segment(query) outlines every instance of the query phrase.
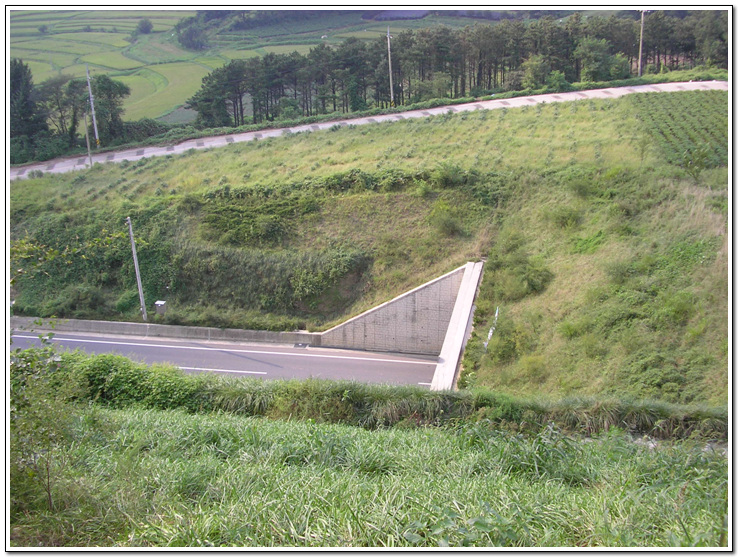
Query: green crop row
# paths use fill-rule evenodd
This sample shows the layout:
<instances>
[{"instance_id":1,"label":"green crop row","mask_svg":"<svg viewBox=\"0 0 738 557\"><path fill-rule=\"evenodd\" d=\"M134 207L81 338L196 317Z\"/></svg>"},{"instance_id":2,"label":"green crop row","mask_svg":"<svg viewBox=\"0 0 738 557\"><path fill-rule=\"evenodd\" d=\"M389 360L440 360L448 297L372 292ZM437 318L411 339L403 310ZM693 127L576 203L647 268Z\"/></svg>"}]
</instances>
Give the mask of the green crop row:
<instances>
[{"instance_id":1,"label":"green crop row","mask_svg":"<svg viewBox=\"0 0 738 557\"><path fill-rule=\"evenodd\" d=\"M692 91L663 96L657 93L632 96L629 100L636 107L638 116L648 133L655 139L660 151L671 164L684 165L686 154L702 148L707 154L704 164L708 167L723 166L728 163L728 143L726 111L722 108L728 101L728 92L716 91Z\"/></svg>"}]
</instances>

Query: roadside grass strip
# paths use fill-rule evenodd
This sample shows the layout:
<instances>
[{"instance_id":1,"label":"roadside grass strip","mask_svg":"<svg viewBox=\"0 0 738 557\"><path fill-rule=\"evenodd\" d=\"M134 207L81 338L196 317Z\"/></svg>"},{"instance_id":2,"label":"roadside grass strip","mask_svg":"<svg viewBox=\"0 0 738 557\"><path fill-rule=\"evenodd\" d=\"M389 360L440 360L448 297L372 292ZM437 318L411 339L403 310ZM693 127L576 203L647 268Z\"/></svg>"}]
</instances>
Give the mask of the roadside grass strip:
<instances>
[{"instance_id":1,"label":"roadside grass strip","mask_svg":"<svg viewBox=\"0 0 738 557\"><path fill-rule=\"evenodd\" d=\"M584 441L569 439L551 427L530 438L478 428L363 430L346 426L218 415L192 416L179 411L109 410L93 406L82 409L72 423L66 441L55 449L55 457L66 466L50 488L54 510L44 509L45 499L34 477L16 475L10 501L11 546L55 546L184 547L634 547L725 546L727 538L727 458L721 453L690 444L640 445L616 431Z\"/></svg>"}]
</instances>

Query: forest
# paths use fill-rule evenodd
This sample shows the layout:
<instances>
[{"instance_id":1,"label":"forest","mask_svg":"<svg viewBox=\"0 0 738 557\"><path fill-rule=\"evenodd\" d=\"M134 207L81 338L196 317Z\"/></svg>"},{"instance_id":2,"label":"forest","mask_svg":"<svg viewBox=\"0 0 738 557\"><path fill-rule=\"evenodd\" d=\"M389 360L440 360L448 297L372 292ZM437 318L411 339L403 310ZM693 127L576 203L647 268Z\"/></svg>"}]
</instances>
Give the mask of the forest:
<instances>
[{"instance_id":1,"label":"forest","mask_svg":"<svg viewBox=\"0 0 738 557\"><path fill-rule=\"evenodd\" d=\"M443 26L405 30L396 36L365 41L355 38L347 38L335 49L323 44L313 47L308 54L269 54L263 57L232 61L205 77L201 88L187 103L198 112L198 123L203 126L232 126L339 111L352 112L368 108L410 104L438 98L474 97L499 91L548 88L554 91L566 90L568 84L576 82L599 82L625 78L638 73L640 21L636 12L619 15L584 17L576 11L564 20L547 14L535 20L503 19L498 23L482 23L460 29ZM690 68L700 64L727 68L727 12L703 11L672 15L659 11L644 14L643 73L653 73ZM196 28L203 19L199 16L182 21L178 29L181 39L186 30ZM236 16L221 12L224 22Z\"/></svg>"}]
</instances>

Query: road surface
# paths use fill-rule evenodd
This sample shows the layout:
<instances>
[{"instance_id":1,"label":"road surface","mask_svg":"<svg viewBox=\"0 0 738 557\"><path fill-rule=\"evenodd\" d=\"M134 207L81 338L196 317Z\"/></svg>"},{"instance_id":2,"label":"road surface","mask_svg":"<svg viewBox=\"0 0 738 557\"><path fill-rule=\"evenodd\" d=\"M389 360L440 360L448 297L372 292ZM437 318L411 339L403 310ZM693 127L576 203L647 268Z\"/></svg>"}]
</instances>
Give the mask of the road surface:
<instances>
[{"instance_id":1,"label":"road surface","mask_svg":"<svg viewBox=\"0 0 738 557\"><path fill-rule=\"evenodd\" d=\"M549 94L494 100L478 101L470 103L361 118L354 118L285 128L271 129L254 132L237 133L189 140L173 145L144 147L112 152L97 153L92 156L92 163L119 163L125 160L134 161L149 157L181 154L193 149L201 149L221 147L230 144L280 136L284 134L328 129L335 125L362 125L396 121L408 118L421 118L446 113L450 111L455 113L483 109L489 110L518 107L543 103L562 102L592 99L612 99L629 94L647 92L671 92L695 90L729 90L729 82L719 81L693 82L668 83ZM78 156L9 168L9 179L24 178L32 171L40 171L44 173L60 173L86 169L89 165L89 157L79 155Z\"/></svg>"},{"instance_id":2,"label":"road surface","mask_svg":"<svg viewBox=\"0 0 738 557\"><path fill-rule=\"evenodd\" d=\"M190 373L212 372L269 379L303 379L312 378L336 380L351 380L368 383L404 384L430 386L438 358L311 347L198 341L73 333L57 333L52 340L53 344L67 350L79 349L89 353L116 353L147 364L170 363ZM41 344L37 333L17 332L12 335L11 349L22 349Z\"/></svg>"}]
</instances>

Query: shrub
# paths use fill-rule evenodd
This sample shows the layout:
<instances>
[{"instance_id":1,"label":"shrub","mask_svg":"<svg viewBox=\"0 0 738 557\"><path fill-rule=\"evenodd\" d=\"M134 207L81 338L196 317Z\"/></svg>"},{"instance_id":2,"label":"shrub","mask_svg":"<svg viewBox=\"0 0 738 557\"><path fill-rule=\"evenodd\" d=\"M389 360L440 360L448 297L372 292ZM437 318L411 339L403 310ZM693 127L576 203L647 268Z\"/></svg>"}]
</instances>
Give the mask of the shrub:
<instances>
[{"instance_id":1,"label":"shrub","mask_svg":"<svg viewBox=\"0 0 738 557\"><path fill-rule=\"evenodd\" d=\"M69 402L91 400L118 408L134 405L160 409L181 408L189 412L227 411L242 414L346 423L368 428L399 426L442 425L469 428L475 423L538 434L552 422L564 430L592 434L614 426L659 437L713 436L723 439L727 436L727 410L678 406L648 401L601 399L549 401L519 398L482 389L453 392L432 392L416 386L371 385L346 381L267 381L211 375L189 375L174 367L164 365L146 366L115 355L88 355L81 353L64 353L58 357L52 352L25 351L14 353L11 362L11 418L30 404L43 404L44 411L33 417L45 420L54 412L65 413ZM669 362L640 354L631 359L632 381L646 380L656 388L659 379L642 376L641 370L662 370L662 380L669 384ZM44 423L44 439L58 439L69 422L66 418ZM521 360L521 366L541 379L547 364L535 355ZM30 400L28 384L37 386L44 395Z\"/></svg>"},{"instance_id":2,"label":"shrub","mask_svg":"<svg viewBox=\"0 0 738 557\"><path fill-rule=\"evenodd\" d=\"M83 284L78 285L70 285L63 289L57 297L48 301L41 309L41 317L64 316L82 319L103 316L109 313L109 308L107 304L107 298L100 288Z\"/></svg>"},{"instance_id":3,"label":"shrub","mask_svg":"<svg viewBox=\"0 0 738 557\"><path fill-rule=\"evenodd\" d=\"M466 181L466 172L456 165L444 162L438 165L430 174L430 180L437 188L454 188L463 185Z\"/></svg>"},{"instance_id":4,"label":"shrub","mask_svg":"<svg viewBox=\"0 0 738 557\"><path fill-rule=\"evenodd\" d=\"M459 218L456 213L445 200L438 200L433 206L428 218L429 222L444 236L455 236L463 234L463 227Z\"/></svg>"},{"instance_id":5,"label":"shrub","mask_svg":"<svg viewBox=\"0 0 738 557\"><path fill-rule=\"evenodd\" d=\"M10 435L9 458L11 482L10 497L11 511L18 512L33 499L42 499L50 512L56 508L54 494L56 485L61 480L68 460L63 448L70 435L71 426L76 416L76 410L71 401L84 393L76 381L59 373L61 359L48 343L49 337L44 337L42 348L11 352L9 360L9 431Z\"/></svg>"},{"instance_id":6,"label":"shrub","mask_svg":"<svg viewBox=\"0 0 738 557\"><path fill-rule=\"evenodd\" d=\"M565 205L559 205L551 209L546 210L545 215L548 220L558 227L564 229L571 229L576 227L582 222L582 214L580 210L574 207Z\"/></svg>"}]
</instances>

